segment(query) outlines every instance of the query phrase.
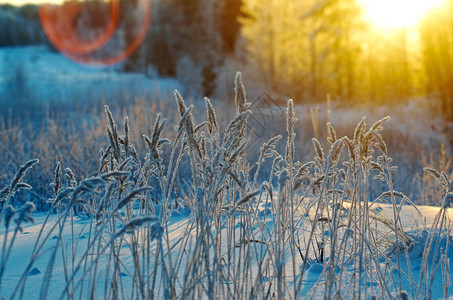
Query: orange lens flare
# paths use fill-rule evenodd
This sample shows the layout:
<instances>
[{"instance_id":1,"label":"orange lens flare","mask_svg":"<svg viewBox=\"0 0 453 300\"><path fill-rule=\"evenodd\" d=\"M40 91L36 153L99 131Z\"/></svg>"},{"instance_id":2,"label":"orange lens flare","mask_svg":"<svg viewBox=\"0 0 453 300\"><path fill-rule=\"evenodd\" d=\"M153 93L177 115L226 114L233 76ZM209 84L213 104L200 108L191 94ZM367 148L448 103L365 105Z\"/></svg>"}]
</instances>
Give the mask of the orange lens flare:
<instances>
[{"instance_id":1,"label":"orange lens flare","mask_svg":"<svg viewBox=\"0 0 453 300\"><path fill-rule=\"evenodd\" d=\"M151 21L151 0L126 1L122 3L118 0L110 0L109 2L94 0L89 1L71 0L58 5L54 4L40 4L39 13L42 26L47 37L57 50L70 59L79 63L104 66L119 63L135 52L146 37Z\"/></svg>"}]
</instances>

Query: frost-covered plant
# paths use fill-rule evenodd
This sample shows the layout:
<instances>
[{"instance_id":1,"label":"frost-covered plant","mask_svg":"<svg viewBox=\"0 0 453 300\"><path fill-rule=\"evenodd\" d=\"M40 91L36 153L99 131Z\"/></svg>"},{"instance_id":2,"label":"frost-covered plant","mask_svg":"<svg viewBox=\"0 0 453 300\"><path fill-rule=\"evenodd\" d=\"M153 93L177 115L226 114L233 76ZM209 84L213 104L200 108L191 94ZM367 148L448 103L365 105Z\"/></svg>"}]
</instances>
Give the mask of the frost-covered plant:
<instances>
[{"instance_id":1,"label":"frost-covered plant","mask_svg":"<svg viewBox=\"0 0 453 300\"><path fill-rule=\"evenodd\" d=\"M433 283L436 276L440 268L442 273L444 293L444 298L448 297L448 290L451 283L451 279L449 255L452 239L452 226L451 221L447 217L447 209L452 207L453 203L453 174L449 177L444 171L440 172L431 168L425 168L425 171L429 173L442 187L444 192L441 209L436 216L427 236L425 236L425 241L419 281L416 297L419 298L423 290L429 296L431 296ZM429 263L431 266L429 269Z\"/></svg>"},{"instance_id":2,"label":"frost-covered plant","mask_svg":"<svg viewBox=\"0 0 453 300\"><path fill-rule=\"evenodd\" d=\"M142 135L147 154L141 156L131 140L132 128L127 117L121 125L117 125L113 113L105 106L107 146L101 149L97 174L77 181L71 170L58 163L54 173L53 193L49 203L51 209L44 222L27 265L11 296L22 298L27 284L27 275L40 256L50 250L40 294L42 300L48 296L52 277L58 264L63 265L64 279L61 298L95 298L100 295L106 298L175 299L210 298L255 299L318 297L334 298L375 297L390 299L397 295L407 295L403 283L408 281L413 298L428 297L436 274L441 270L446 296L449 288L449 242L444 243L439 240L452 227L445 222L445 212L452 202L452 180L445 173L429 170L445 189L444 204L430 232L426 234L419 281L414 276L408 258L416 252L414 245L420 241L420 237L403 229L400 214L403 204L413 205L408 196L394 189L394 168L381 132L385 117L368 128L364 117L350 137L338 137L334 125L327 123L327 139L315 138L311 141L314 157L308 161L297 161L296 130L298 120L292 99L287 102L286 123L286 137L278 136L271 138L260 147L257 161L247 161L250 142L246 123L252 114L240 73L235 78L235 114L224 129L210 100L205 98L206 116L200 124L196 122L193 105L188 106L179 92L174 93L178 115L172 138L166 138L167 120L158 113L149 131ZM1 216L8 228L14 218L18 220L15 235L23 222L29 220L30 204L15 210L6 202ZM187 212L184 227L176 238L169 230L173 216L183 210ZM2 246L0 282L15 238L8 242L6 233ZM86 217L87 242L81 243L81 233L73 232L79 216ZM376 198L368 190L377 181L383 181L388 189ZM391 204L392 214L388 217L379 211L379 203ZM259 172L270 161L269 178L261 182ZM180 171L185 161L190 167L190 177L183 177ZM10 186L19 187L24 169ZM306 284L306 279L317 274L314 284ZM56 222L49 222L52 211L57 213ZM54 236L56 245L49 248L47 243ZM8 188L1 195L10 195L14 188ZM184 191L179 190L183 181L186 187ZM284 140L283 151L277 151Z\"/></svg>"}]
</instances>

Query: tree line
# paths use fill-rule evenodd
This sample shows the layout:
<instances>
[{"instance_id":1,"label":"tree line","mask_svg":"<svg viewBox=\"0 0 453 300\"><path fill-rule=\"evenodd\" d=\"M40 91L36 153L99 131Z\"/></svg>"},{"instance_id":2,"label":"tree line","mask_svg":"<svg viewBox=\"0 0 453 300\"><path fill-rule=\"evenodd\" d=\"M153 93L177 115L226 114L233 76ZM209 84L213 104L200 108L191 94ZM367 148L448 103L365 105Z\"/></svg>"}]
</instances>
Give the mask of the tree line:
<instances>
[{"instance_id":1,"label":"tree line","mask_svg":"<svg viewBox=\"0 0 453 300\"><path fill-rule=\"evenodd\" d=\"M427 97L440 107L440 111L445 119L453 122L453 0L447 0L446 7L431 11L426 15L417 28L411 29L404 28L385 31L377 29L364 19L362 9L356 0L245 0L246 10L254 17L243 20L243 33L247 41L248 56L252 66L267 84L277 91L303 101L323 101L329 93L333 100L349 103L380 103L403 100L415 97Z\"/></svg>"},{"instance_id":2,"label":"tree line","mask_svg":"<svg viewBox=\"0 0 453 300\"><path fill-rule=\"evenodd\" d=\"M219 71L229 59L234 59L252 73L272 91L302 101L323 101L328 93L333 100L348 103L379 103L402 100L414 97L426 96L438 106L445 119L453 121L453 0L447 0L446 8L432 11L424 19L416 30L400 29L384 32L375 29L364 20L360 5L354 0L152 0L152 19L147 38L138 51L122 64L123 70L145 72L151 65L160 76L176 76L194 87L195 92L209 96L216 93ZM30 5L19 8L3 5L0 10L0 46L48 43L39 25L38 7ZM124 28L135 26L134 15L125 13ZM122 5L136 5L140 0L121 0Z\"/></svg>"}]
</instances>

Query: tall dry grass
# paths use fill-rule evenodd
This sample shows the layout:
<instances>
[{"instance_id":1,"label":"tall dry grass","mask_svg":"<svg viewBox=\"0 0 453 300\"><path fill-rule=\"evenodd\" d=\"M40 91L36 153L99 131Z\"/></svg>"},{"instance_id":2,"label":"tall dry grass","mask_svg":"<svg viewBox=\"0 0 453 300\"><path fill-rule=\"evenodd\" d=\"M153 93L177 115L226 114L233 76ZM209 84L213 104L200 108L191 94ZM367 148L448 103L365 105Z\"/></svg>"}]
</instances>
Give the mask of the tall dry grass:
<instances>
[{"instance_id":1,"label":"tall dry grass","mask_svg":"<svg viewBox=\"0 0 453 300\"><path fill-rule=\"evenodd\" d=\"M403 226L400 214L403 205L414 205L408 196L396 190L394 184L395 167L381 133L388 116L368 127L364 117L349 137L341 137L329 122L325 142L312 138L311 145L312 160L297 160L298 143L296 131L298 119L292 99L287 102L285 135L271 138L261 146L258 158L251 162L248 155L251 138L247 125L252 113L239 72L235 80L235 114L224 130L211 100L205 98L205 118L197 123L194 105L188 105L181 95L175 91L177 114L174 127L159 113L155 114L149 131L140 133L131 118L126 117L118 124L109 108L105 107L106 136L94 174L80 180L64 163L56 163L48 203L51 208L34 245L22 276L10 294L4 295L13 299L26 297L27 276L38 259L48 252L40 293L40 299L47 299L53 274L63 265L64 280L61 284L61 298L158 299L232 298L237 299L293 299L317 297L334 298L376 298L391 299L395 297L431 298L433 284L441 278L445 296L451 295L451 222L444 217L453 200L453 176L433 169L426 169L443 188L438 196L443 206L430 229L419 228L411 233ZM1 220L6 228L2 241L0 276L1 284L15 239L23 223L29 221L34 205L29 203L16 210L12 205L11 198L19 188L30 188L22 181L26 170L38 161L31 161L24 165L1 193L2 209ZM81 243L80 233L73 231L78 215L86 215L87 243ZM174 237L172 216L186 210L184 227ZM387 188L376 198L368 192L375 181ZM390 218L379 211L379 203L389 204L392 212ZM144 158L141 149L135 143L137 135L141 137L146 148ZM421 265L420 271L414 271L412 264L418 254ZM50 248L50 237L57 237ZM264 168L268 177L262 181ZM165 135L168 126L173 133Z\"/></svg>"}]
</instances>

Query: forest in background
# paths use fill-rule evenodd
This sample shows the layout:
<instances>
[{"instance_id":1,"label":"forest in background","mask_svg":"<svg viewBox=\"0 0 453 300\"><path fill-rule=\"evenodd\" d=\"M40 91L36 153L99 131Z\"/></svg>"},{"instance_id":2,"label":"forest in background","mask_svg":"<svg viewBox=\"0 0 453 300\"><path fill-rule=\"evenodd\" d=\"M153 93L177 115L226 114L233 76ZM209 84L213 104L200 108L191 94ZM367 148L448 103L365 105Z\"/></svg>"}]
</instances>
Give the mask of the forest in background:
<instances>
[{"instance_id":1,"label":"forest in background","mask_svg":"<svg viewBox=\"0 0 453 300\"><path fill-rule=\"evenodd\" d=\"M162 89L160 94L140 94L134 90L140 83L127 77L164 80L168 77L176 78L181 85L176 87L195 107L205 106L201 96L207 96L222 109L221 117L225 122L234 110L234 73L241 70L248 89L248 101L254 103L265 90L276 104L283 104L290 97L301 110L297 146L305 156L312 156L305 141L315 138L329 120L337 126L341 134L351 131L349 122L355 117L376 115L392 117L390 132L385 138L400 166L398 185L415 199L433 204L425 191L432 190L422 170L424 165L450 172L452 163L453 138L452 133L453 65L453 27L450 8L434 11L424 19L417 32L413 30L380 31L367 24L360 7L355 0L304 1L300 0L265 1L261 0L153 0L151 24L146 38L139 49L128 59L91 77L87 72L92 70L59 57L41 28L38 6L29 5L21 7L0 5L0 47L44 44L55 52L43 58L35 46L25 50L34 53L26 57L17 51L12 55L0 53L0 79L7 88L0 92L0 164L5 166L0 177L0 185L8 182L22 162L32 157L39 157L40 165L32 170L30 180L37 194L45 199L49 194L49 182L58 161L72 169L78 179L95 174L98 161L97 148L105 136L105 120L100 113L106 103L120 117L128 115L137 130L133 136L140 150L146 148L140 136L152 127L156 113L160 112L171 120L174 101ZM89 24L102 24L98 9L104 2L89 0L83 17ZM137 26L133 10L122 16L120 30L127 31ZM138 0L122 0L123 9L136 6ZM264 111L252 105L253 116L262 117ZM274 134L278 123L272 118L272 129ZM326 99L331 99L332 105L327 107ZM64 69L62 61L72 66ZM453 0L448 0L449 8L453 7ZM102 93L101 88L109 89L109 93ZM202 112L196 118L205 118ZM114 90L107 83L116 85ZM45 73L44 68L52 71Z\"/></svg>"},{"instance_id":2,"label":"forest in background","mask_svg":"<svg viewBox=\"0 0 453 300\"><path fill-rule=\"evenodd\" d=\"M385 31L376 29L364 19L362 9L356 0L174 0L166 1L152 0L152 20L146 39L139 49L119 67L125 72L149 72L150 67L161 76L177 77L192 95L224 97L226 90L229 94L232 87L223 85L225 78L230 78L234 67L241 69L246 75L248 80L259 82L265 89L281 96L293 98L296 102L307 102L324 101L329 93L332 100L347 105L362 103L379 104L425 96L446 120L453 122L453 0L447 0L444 7L429 12L416 29L397 29ZM2 5L0 9L0 46L15 46L46 43L50 46L40 26L38 7L33 5L18 7ZM124 14L122 22L134 26L133 14ZM123 7L136 4L138 0L122 0ZM96 11L92 10L90 17L96 18Z\"/></svg>"}]
</instances>

